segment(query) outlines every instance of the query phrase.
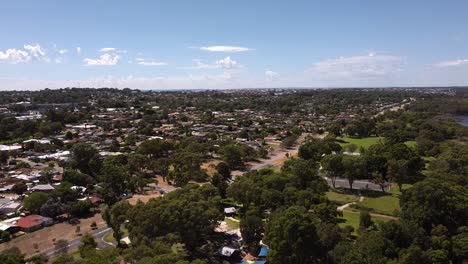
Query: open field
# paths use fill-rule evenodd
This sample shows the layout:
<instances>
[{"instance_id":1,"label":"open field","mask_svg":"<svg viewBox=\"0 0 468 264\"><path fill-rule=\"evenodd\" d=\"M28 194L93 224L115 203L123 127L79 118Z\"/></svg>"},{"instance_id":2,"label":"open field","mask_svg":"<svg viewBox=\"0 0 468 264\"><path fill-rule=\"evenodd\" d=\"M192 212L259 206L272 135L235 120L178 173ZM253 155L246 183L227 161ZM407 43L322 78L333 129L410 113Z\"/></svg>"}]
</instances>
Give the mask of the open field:
<instances>
[{"instance_id":1,"label":"open field","mask_svg":"<svg viewBox=\"0 0 468 264\"><path fill-rule=\"evenodd\" d=\"M399 197L395 195L389 194L378 197L365 197L363 201L358 203L359 206L370 208L372 212L388 215L395 215L396 212L400 210L399 201Z\"/></svg>"},{"instance_id":2,"label":"open field","mask_svg":"<svg viewBox=\"0 0 468 264\"><path fill-rule=\"evenodd\" d=\"M344 204L348 203L355 202L359 201L359 196L351 194L347 194L339 193L335 191L330 191L326 193L327 198L332 201L334 201L340 204Z\"/></svg>"},{"instance_id":3,"label":"open field","mask_svg":"<svg viewBox=\"0 0 468 264\"><path fill-rule=\"evenodd\" d=\"M382 193L381 195L365 196L363 200L359 202L359 196L351 193L341 193L336 190L332 190L326 193L326 195L331 201L335 201L341 204L356 202L356 205L349 208L350 210L354 207L360 208L360 206L368 208L374 213L382 214L387 215L394 216L396 212L400 210L399 197L401 194L398 188L395 184L392 184L390 191L386 193ZM403 184L403 190L407 189L412 186L408 184Z\"/></svg>"},{"instance_id":4,"label":"open field","mask_svg":"<svg viewBox=\"0 0 468 264\"><path fill-rule=\"evenodd\" d=\"M348 225L353 227L355 231L354 230L353 235L357 235L357 232L356 232L359 228L360 217L360 213L359 212L343 211L343 216L339 218L340 221L338 225L343 228L343 227L348 226ZM392 220L388 218L379 217L372 215L371 217L372 221L376 224L380 222L386 222Z\"/></svg>"},{"instance_id":5,"label":"open field","mask_svg":"<svg viewBox=\"0 0 468 264\"><path fill-rule=\"evenodd\" d=\"M378 143L379 141L385 139L382 137L366 137L362 138L344 137L339 137L341 138L337 138L338 143L344 148L349 144L353 144L357 146L357 150L361 147L365 148L366 149L373 145ZM411 148L415 148L416 146L416 141L412 140L404 142L407 146Z\"/></svg>"},{"instance_id":6,"label":"open field","mask_svg":"<svg viewBox=\"0 0 468 264\"><path fill-rule=\"evenodd\" d=\"M357 235L356 231L359 227L359 214L352 213L347 211L345 211L341 213L343 213L343 216L339 218L339 222L340 221L338 225L342 228L349 225L353 227L355 231L354 230L353 235Z\"/></svg>"},{"instance_id":7,"label":"open field","mask_svg":"<svg viewBox=\"0 0 468 264\"><path fill-rule=\"evenodd\" d=\"M367 137L361 138L343 137L339 137L341 138L337 138L337 140L340 145L340 146L345 147L350 144L354 144L358 147L356 148L362 147L366 149L372 145L376 144L380 140L384 138L380 137Z\"/></svg>"}]
</instances>

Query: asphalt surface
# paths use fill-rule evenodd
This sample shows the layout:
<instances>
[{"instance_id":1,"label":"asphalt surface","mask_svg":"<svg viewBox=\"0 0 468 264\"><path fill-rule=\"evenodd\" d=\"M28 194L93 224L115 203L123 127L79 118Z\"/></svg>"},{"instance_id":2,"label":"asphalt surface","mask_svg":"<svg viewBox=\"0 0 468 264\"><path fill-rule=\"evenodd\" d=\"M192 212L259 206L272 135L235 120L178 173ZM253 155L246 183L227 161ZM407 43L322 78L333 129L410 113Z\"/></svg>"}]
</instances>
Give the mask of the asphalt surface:
<instances>
[{"instance_id":1,"label":"asphalt surface","mask_svg":"<svg viewBox=\"0 0 468 264\"><path fill-rule=\"evenodd\" d=\"M107 227L96 230L93 234L92 232L91 234L95 239L98 245L98 248L101 249L109 247L111 247L111 245L103 241L103 237L107 234L111 232L112 232L112 228ZM80 244L81 237L80 237L69 241L68 240L67 252L74 252L79 249L78 248ZM58 248L60 249L52 248L42 253L46 256L49 257L58 255L65 251L64 248Z\"/></svg>"}]
</instances>

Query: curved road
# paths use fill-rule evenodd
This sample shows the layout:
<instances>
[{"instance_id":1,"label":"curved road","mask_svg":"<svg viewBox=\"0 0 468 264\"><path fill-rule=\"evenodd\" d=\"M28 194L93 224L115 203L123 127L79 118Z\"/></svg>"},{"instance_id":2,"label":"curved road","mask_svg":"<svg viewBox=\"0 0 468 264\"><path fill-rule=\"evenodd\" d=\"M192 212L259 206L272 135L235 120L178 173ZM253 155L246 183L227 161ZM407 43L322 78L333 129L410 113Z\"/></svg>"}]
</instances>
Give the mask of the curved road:
<instances>
[{"instance_id":1,"label":"curved road","mask_svg":"<svg viewBox=\"0 0 468 264\"><path fill-rule=\"evenodd\" d=\"M96 230L93 234L92 232L91 234L95 239L98 245L98 248L102 249L104 248L111 247L111 245L103 241L103 237L107 234L111 232L112 232L112 228L107 227ZM80 237L69 241L68 242L67 249L65 249L69 252L73 252L77 250L80 244L81 237ZM64 250L64 248L58 248L60 249L52 248L51 248L42 253L44 255L48 257L49 257L61 254Z\"/></svg>"}]
</instances>

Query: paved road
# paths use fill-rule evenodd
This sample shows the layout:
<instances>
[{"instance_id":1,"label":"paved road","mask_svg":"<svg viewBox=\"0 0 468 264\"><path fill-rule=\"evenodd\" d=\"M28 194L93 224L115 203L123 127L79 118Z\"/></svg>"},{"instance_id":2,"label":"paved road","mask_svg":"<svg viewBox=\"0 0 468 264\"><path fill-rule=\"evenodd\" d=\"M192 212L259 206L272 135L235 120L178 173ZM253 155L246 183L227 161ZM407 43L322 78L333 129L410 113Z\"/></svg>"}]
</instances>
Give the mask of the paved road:
<instances>
[{"instance_id":1,"label":"paved road","mask_svg":"<svg viewBox=\"0 0 468 264\"><path fill-rule=\"evenodd\" d=\"M111 232L112 232L112 228L107 227L96 230L97 231L91 234L95 239L98 245L98 248L102 249L105 248L112 246L103 241L103 237L107 234ZM80 244L80 241L81 237L68 241L67 251L69 252L73 252L77 250ZM59 249L52 248L42 253L46 256L49 257L53 256L58 255L63 251L63 248Z\"/></svg>"}]
</instances>

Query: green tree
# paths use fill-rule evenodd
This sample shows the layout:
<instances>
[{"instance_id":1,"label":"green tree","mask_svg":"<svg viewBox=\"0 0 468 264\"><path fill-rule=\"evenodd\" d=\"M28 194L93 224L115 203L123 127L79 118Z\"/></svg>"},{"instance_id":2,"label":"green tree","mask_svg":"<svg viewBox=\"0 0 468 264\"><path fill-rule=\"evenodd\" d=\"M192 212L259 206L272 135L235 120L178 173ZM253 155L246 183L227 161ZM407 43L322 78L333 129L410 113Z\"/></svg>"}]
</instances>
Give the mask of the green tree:
<instances>
[{"instance_id":1,"label":"green tree","mask_svg":"<svg viewBox=\"0 0 468 264\"><path fill-rule=\"evenodd\" d=\"M87 200L78 201L71 206L71 210L70 211L73 216L78 217L83 217L88 216L91 214L91 210L93 206L90 200L89 199L85 199Z\"/></svg>"},{"instance_id":2,"label":"green tree","mask_svg":"<svg viewBox=\"0 0 468 264\"><path fill-rule=\"evenodd\" d=\"M86 186L95 182L93 178L88 175L72 169L65 169L65 170L63 174L63 181L66 181L78 186Z\"/></svg>"},{"instance_id":3,"label":"green tree","mask_svg":"<svg viewBox=\"0 0 468 264\"><path fill-rule=\"evenodd\" d=\"M87 233L81 238L80 243L79 250L81 258L85 258L87 253L91 250L95 250L97 248L97 244L93 236L92 236L88 233Z\"/></svg>"},{"instance_id":4,"label":"green tree","mask_svg":"<svg viewBox=\"0 0 468 264\"><path fill-rule=\"evenodd\" d=\"M324 155L330 154L334 151L340 151L341 147L336 143L331 140L313 139L309 140L300 147L298 153L299 157L308 160L312 160L316 162L320 161Z\"/></svg>"},{"instance_id":5,"label":"green tree","mask_svg":"<svg viewBox=\"0 0 468 264\"><path fill-rule=\"evenodd\" d=\"M249 253L253 255L257 255L260 247L259 243L263 236L264 229L263 218L258 208L251 207L240 219L240 231L242 235L243 242L244 242L247 248Z\"/></svg>"},{"instance_id":6,"label":"green tree","mask_svg":"<svg viewBox=\"0 0 468 264\"><path fill-rule=\"evenodd\" d=\"M101 182L103 187L102 192L104 199L110 206L119 200L121 196L127 192L129 186L129 182L130 178L127 170L125 166L123 165L112 156L108 156L104 161L102 170L102 174L100 177Z\"/></svg>"},{"instance_id":7,"label":"green tree","mask_svg":"<svg viewBox=\"0 0 468 264\"><path fill-rule=\"evenodd\" d=\"M404 191L400 199L400 204L402 213L401 216L403 220L413 223L423 228L428 232L432 231L433 226L442 225L448 228L452 233L458 228L466 224L466 219L468 219L468 191L464 188L453 183L434 178L430 178L417 183L411 188Z\"/></svg>"},{"instance_id":8,"label":"green tree","mask_svg":"<svg viewBox=\"0 0 468 264\"><path fill-rule=\"evenodd\" d=\"M324 157L321 163L322 167L322 168L330 179L331 179L332 185L335 189L336 178L341 177L344 173L344 168L342 160L343 160L343 155L339 154L331 154L333 155L328 155Z\"/></svg>"},{"instance_id":9,"label":"green tree","mask_svg":"<svg viewBox=\"0 0 468 264\"><path fill-rule=\"evenodd\" d=\"M146 155L152 158L154 157L159 158L157 157L167 156L168 152L169 151L173 149L173 145L169 142L160 139L157 139L153 140L148 140L143 142L138 146L137 153L144 155Z\"/></svg>"},{"instance_id":10,"label":"green tree","mask_svg":"<svg viewBox=\"0 0 468 264\"><path fill-rule=\"evenodd\" d=\"M291 207L287 209L271 216L266 229L265 240L270 248L268 255L269 262L273 264L296 263L298 264L307 263L319 262L320 258L321 247L319 241L316 224L317 222L305 208L301 207Z\"/></svg>"},{"instance_id":11,"label":"green tree","mask_svg":"<svg viewBox=\"0 0 468 264\"><path fill-rule=\"evenodd\" d=\"M226 179L232 178L231 177L231 170L229 166L226 162L221 162L217 164L216 167L217 172Z\"/></svg>"},{"instance_id":12,"label":"green tree","mask_svg":"<svg viewBox=\"0 0 468 264\"><path fill-rule=\"evenodd\" d=\"M72 146L71 153L71 166L76 169L80 170L81 172L89 175L96 176L100 173L101 165L99 154L97 149L91 145L84 143L78 143Z\"/></svg>"},{"instance_id":13,"label":"green tree","mask_svg":"<svg viewBox=\"0 0 468 264\"><path fill-rule=\"evenodd\" d=\"M34 192L24 199L23 205L25 209L32 213L36 214L40 213L40 210L42 206L46 203L48 199L48 195L46 193L40 192Z\"/></svg>"},{"instance_id":14,"label":"green tree","mask_svg":"<svg viewBox=\"0 0 468 264\"><path fill-rule=\"evenodd\" d=\"M25 259L25 255L21 253L21 252L17 247L13 247L11 248L0 252L0 263L5 264L24 264L26 263Z\"/></svg>"},{"instance_id":15,"label":"green tree","mask_svg":"<svg viewBox=\"0 0 468 264\"><path fill-rule=\"evenodd\" d=\"M361 210L360 213L360 219L359 226L364 228L368 228L372 225L372 221L370 213L368 210Z\"/></svg>"},{"instance_id":16,"label":"green tree","mask_svg":"<svg viewBox=\"0 0 468 264\"><path fill-rule=\"evenodd\" d=\"M40 214L43 216L54 218L60 215L64 212L65 209L63 204L57 199L51 198L49 198L46 203L43 204L40 209Z\"/></svg>"},{"instance_id":17,"label":"green tree","mask_svg":"<svg viewBox=\"0 0 468 264\"><path fill-rule=\"evenodd\" d=\"M145 204L138 204L129 211L129 222L127 226L132 244L136 246L143 244L148 244L153 242L159 237L165 236L172 233L179 234L181 241L190 249L204 244L213 233L215 228L223 218L220 203L220 198L217 194L217 190L212 185L197 186L193 185L189 185L185 187L170 193L159 199L153 199Z\"/></svg>"},{"instance_id":18,"label":"green tree","mask_svg":"<svg viewBox=\"0 0 468 264\"><path fill-rule=\"evenodd\" d=\"M317 171L317 167L315 163L309 160L306 160L293 158L286 161L281 169L283 173L284 172L293 175L292 180L295 184L297 188L306 189L313 180L318 178Z\"/></svg>"},{"instance_id":19,"label":"green tree","mask_svg":"<svg viewBox=\"0 0 468 264\"><path fill-rule=\"evenodd\" d=\"M131 207L129 203L125 201L123 201L113 205L112 207L105 210L103 214L103 218L106 222L108 226L112 228L114 237L117 242L117 246L120 247L120 241L122 238L123 234L121 228L122 226L128 218L127 215L128 212Z\"/></svg>"},{"instance_id":20,"label":"green tree","mask_svg":"<svg viewBox=\"0 0 468 264\"><path fill-rule=\"evenodd\" d=\"M15 193L19 195L20 195L27 191L27 186L24 181L20 181L16 183L15 183L12 188L11 190Z\"/></svg>"},{"instance_id":21,"label":"green tree","mask_svg":"<svg viewBox=\"0 0 468 264\"><path fill-rule=\"evenodd\" d=\"M223 198L226 198L226 192L229 185L226 180L226 179L222 177L219 173L214 173L211 180L211 184L217 188L218 190L219 195Z\"/></svg>"},{"instance_id":22,"label":"green tree","mask_svg":"<svg viewBox=\"0 0 468 264\"><path fill-rule=\"evenodd\" d=\"M342 162L343 160L344 175L348 180L350 188L351 190L355 180L365 177L367 172L366 171L366 166L364 161L362 157L356 156L352 156L344 155Z\"/></svg>"},{"instance_id":23,"label":"green tree","mask_svg":"<svg viewBox=\"0 0 468 264\"><path fill-rule=\"evenodd\" d=\"M233 144L230 144L226 145L221 148L221 152L223 156L223 160L229 165L230 169L236 169L243 166L244 165L242 149L239 145Z\"/></svg>"}]
</instances>

